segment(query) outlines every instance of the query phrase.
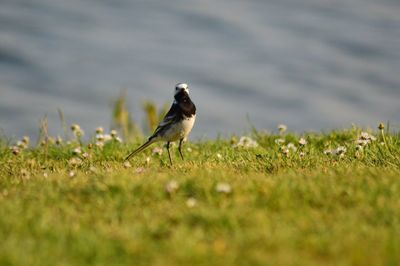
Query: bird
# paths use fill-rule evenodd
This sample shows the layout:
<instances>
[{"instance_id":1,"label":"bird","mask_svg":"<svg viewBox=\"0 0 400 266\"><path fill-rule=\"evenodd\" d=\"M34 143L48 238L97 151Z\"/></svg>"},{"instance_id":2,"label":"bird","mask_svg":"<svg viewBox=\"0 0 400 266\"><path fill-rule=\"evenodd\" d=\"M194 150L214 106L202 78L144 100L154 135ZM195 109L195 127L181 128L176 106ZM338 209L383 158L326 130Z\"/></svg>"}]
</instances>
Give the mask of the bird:
<instances>
[{"instance_id":1,"label":"bird","mask_svg":"<svg viewBox=\"0 0 400 266\"><path fill-rule=\"evenodd\" d=\"M178 150L183 161L184 157L182 153L182 143L186 140L194 125L196 117L196 107L190 98L188 84L184 83L179 83L175 85L174 100L169 110L163 119L159 124L152 135L148 139L145 143L129 154L125 159L125 162L139 153L155 142L165 141L170 163L172 166L172 161L170 151L170 143L179 140Z\"/></svg>"}]
</instances>

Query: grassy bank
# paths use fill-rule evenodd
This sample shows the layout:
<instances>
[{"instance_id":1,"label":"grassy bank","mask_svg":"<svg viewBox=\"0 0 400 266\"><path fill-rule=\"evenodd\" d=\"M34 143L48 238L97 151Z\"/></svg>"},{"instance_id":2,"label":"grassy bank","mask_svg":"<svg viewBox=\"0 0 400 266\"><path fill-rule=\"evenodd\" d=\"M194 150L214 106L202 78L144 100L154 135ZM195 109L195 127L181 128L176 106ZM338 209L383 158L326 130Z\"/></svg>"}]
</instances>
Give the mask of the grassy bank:
<instances>
[{"instance_id":1,"label":"grassy bank","mask_svg":"<svg viewBox=\"0 0 400 266\"><path fill-rule=\"evenodd\" d=\"M298 135L281 133L271 134L253 132L250 137L188 143L184 151L187 160L182 162L173 146L174 165L170 167L166 151L156 145L124 164L123 159L138 143L125 144L113 133L111 137L99 131L89 142L79 142L79 129L74 131L76 137L68 140L45 138L39 146L27 145L28 139L15 143L0 143L0 265L272 265L399 265L400 258L400 135L383 131L368 133L354 129Z\"/></svg>"}]
</instances>

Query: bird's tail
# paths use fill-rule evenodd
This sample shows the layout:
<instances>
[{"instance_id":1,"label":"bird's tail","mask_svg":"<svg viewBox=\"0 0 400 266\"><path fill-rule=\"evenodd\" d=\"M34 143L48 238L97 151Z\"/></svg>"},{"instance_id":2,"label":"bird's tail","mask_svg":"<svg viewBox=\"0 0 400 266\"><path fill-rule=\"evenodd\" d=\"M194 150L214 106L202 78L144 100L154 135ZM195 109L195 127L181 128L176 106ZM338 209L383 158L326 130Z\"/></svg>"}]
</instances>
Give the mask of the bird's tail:
<instances>
[{"instance_id":1,"label":"bird's tail","mask_svg":"<svg viewBox=\"0 0 400 266\"><path fill-rule=\"evenodd\" d=\"M150 145L155 142L154 139L149 139L148 141L132 152L126 157L124 161L126 161L130 159L132 157L136 155L142 151Z\"/></svg>"}]
</instances>

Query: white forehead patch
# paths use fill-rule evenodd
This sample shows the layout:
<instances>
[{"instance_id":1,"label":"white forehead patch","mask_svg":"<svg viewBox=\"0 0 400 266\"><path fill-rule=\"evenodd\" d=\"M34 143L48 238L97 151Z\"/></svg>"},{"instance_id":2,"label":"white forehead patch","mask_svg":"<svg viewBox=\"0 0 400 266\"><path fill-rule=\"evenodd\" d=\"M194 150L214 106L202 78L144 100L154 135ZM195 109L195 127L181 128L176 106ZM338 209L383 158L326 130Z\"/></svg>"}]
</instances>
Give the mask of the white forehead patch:
<instances>
[{"instance_id":1,"label":"white forehead patch","mask_svg":"<svg viewBox=\"0 0 400 266\"><path fill-rule=\"evenodd\" d=\"M176 94L182 90L187 91L185 92L189 94L189 92L188 85L185 83L178 83L177 85L176 83L175 90L175 94Z\"/></svg>"}]
</instances>

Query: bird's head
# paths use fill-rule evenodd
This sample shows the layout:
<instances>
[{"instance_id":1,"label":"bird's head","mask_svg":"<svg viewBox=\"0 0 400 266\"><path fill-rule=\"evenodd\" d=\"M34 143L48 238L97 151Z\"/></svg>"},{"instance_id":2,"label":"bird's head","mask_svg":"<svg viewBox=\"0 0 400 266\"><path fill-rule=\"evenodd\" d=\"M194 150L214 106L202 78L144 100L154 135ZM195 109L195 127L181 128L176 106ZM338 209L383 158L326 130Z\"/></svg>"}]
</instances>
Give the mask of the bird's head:
<instances>
[{"instance_id":1,"label":"bird's head","mask_svg":"<svg viewBox=\"0 0 400 266\"><path fill-rule=\"evenodd\" d=\"M174 96L176 96L181 93L184 94L185 94L189 95L189 91L188 86L186 83L179 83L177 84L176 84L175 88L175 92Z\"/></svg>"}]
</instances>

